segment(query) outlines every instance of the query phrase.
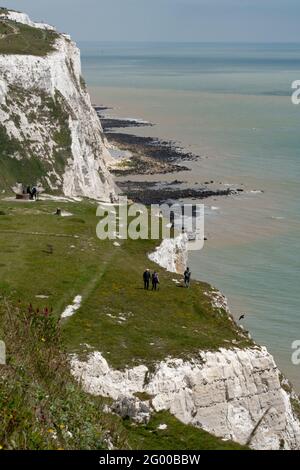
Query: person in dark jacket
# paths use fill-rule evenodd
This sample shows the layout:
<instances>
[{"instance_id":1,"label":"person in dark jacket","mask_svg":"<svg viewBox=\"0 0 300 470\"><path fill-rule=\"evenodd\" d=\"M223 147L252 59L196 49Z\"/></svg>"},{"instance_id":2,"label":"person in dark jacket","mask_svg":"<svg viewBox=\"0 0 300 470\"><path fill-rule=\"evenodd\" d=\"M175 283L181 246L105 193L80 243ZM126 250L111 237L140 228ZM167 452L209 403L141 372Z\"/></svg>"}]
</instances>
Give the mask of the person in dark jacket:
<instances>
[{"instance_id":1,"label":"person in dark jacket","mask_svg":"<svg viewBox=\"0 0 300 470\"><path fill-rule=\"evenodd\" d=\"M155 271L152 275L152 290L157 290L157 287L159 283L159 279L157 271L156 273Z\"/></svg>"},{"instance_id":2,"label":"person in dark jacket","mask_svg":"<svg viewBox=\"0 0 300 470\"><path fill-rule=\"evenodd\" d=\"M32 199L38 200L37 199L37 188L35 187L33 187L31 191L31 195Z\"/></svg>"},{"instance_id":3,"label":"person in dark jacket","mask_svg":"<svg viewBox=\"0 0 300 470\"><path fill-rule=\"evenodd\" d=\"M147 290L149 289L150 277L151 277L150 270L148 269L146 269L143 274L144 285L144 289Z\"/></svg>"},{"instance_id":4,"label":"person in dark jacket","mask_svg":"<svg viewBox=\"0 0 300 470\"><path fill-rule=\"evenodd\" d=\"M184 279L185 287L189 288L190 284L191 273L189 268L188 266L184 273Z\"/></svg>"}]
</instances>

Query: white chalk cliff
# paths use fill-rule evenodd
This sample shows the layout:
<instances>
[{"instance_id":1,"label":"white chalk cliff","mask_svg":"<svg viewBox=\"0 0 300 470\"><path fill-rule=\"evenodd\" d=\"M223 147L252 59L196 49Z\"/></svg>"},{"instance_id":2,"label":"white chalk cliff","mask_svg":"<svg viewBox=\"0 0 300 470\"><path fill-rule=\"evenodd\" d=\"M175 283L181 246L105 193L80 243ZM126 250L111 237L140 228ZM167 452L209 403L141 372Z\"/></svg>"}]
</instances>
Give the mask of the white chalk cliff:
<instances>
[{"instance_id":1,"label":"white chalk cliff","mask_svg":"<svg viewBox=\"0 0 300 470\"><path fill-rule=\"evenodd\" d=\"M299 407L299 400L288 383L282 376L272 357L264 347L256 346L241 349L233 346L215 351L201 351L191 360L168 358L158 363L154 371L143 365L123 370L113 370L101 353L96 351L90 353L87 361L81 361L74 354L71 358L71 369L73 374L81 383L85 391L91 394L113 398L115 404L110 408L124 417L129 417L140 423L147 422L153 412L167 410L184 423L196 426L224 439L230 439L242 444L246 444L255 449L300 449L300 420L295 410L295 405ZM181 235L174 240L165 240L150 258L173 271L178 263L182 272L182 261L187 260L186 239ZM211 298L214 308L229 311L225 297L213 289ZM139 392L147 395L149 399L141 400L135 394ZM166 254L171 258L171 264L166 263ZM180 253L180 246L184 253Z\"/></svg>"},{"instance_id":2,"label":"white chalk cliff","mask_svg":"<svg viewBox=\"0 0 300 470\"><path fill-rule=\"evenodd\" d=\"M188 237L184 232L176 237L164 239L160 245L156 248L155 252L149 254L149 259L164 268L168 271L176 273L183 273L186 267L187 263L187 255Z\"/></svg>"},{"instance_id":3,"label":"white chalk cliff","mask_svg":"<svg viewBox=\"0 0 300 470\"><path fill-rule=\"evenodd\" d=\"M67 196L81 196L108 201L115 197L115 186L106 164L112 159L106 147L100 122L91 104L90 98L81 75L80 51L67 35L57 33L52 50L45 55L33 55L0 53L0 125L9 143L10 154L1 157L9 160L5 167L18 169L27 164L29 170L27 174L40 181L46 188L63 193ZM10 28L21 24L40 29L56 34L53 27L39 23L34 23L24 13L10 12L0 12L0 20L4 18ZM35 183L39 181L24 181L25 184Z\"/></svg>"},{"instance_id":4,"label":"white chalk cliff","mask_svg":"<svg viewBox=\"0 0 300 470\"><path fill-rule=\"evenodd\" d=\"M8 10L7 13L5 10L2 14L2 16L6 17L7 19L21 23L28 26L47 30L51 30L54 31L55 29L54 27L45 23L37 23L32 21L26 13L20 12L12 10Z\"/></svg>"},{"instance_id":5,"label":"white chalk cliff","mask_svg":"<svg viewBox=\"0 0 300 470\"><path fill-rule=\"evenodd\" d=\"M254 347L246 349L221 349L215 352L200 351L198 357L188 361L181 359L168 359L157 364L155 372L150 372L146 366L140 366L122 371L112 370L100 352L92 352L87 361L80 361L74 356L71 361L72 373L82 384L85 391L95 395L110 397L116 401L113 409L125 417L128 416L140 422L148 421L151 412L168 410L181 421L203 429L219 437L233 440L242 444L247 444L256 449L300 449L300 423L291 405L291 394L284 390L281 383L279 371L272 357L265 348ZM152 398L143 402L133 394L140 392L149 394Z\"/></svg>"}]
</instances>

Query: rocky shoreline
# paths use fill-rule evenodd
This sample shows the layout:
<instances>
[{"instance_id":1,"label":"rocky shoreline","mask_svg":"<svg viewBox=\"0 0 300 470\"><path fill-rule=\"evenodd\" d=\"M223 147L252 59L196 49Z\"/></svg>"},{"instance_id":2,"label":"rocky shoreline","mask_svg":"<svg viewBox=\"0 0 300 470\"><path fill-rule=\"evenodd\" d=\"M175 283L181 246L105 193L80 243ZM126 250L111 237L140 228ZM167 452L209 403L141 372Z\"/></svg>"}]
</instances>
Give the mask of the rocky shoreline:
<instances>
[{"instance_id":1,"label":"rocky shoreline","mask_svg":"<svg viewBox=\"0 0 300 470\"><path fill-rule=\"evenodd\" d=\"M130 134L110 132L105 133L111 145L112 144L121 150L130 151L132 155L129 168L124 167L116 169L112 171L116 176L133 175L139 175L143 174L147 175L164 174L185 171L189 171L188 167L184 166L181 162L195 158L192 154L187 154L181 149L176 147L174 143L163 141L150 137L143 137ZM132 125L130 127L137 127Z\"/></svg>"},{"instance_id":2,"label":"rocky shoreline","mask_svg":"<svg viewBox=\"0 0 300 470\"><path fill-rule=\"evenodd\" d=\"M133 201L146 205L184 200L200 200L212 197L228 196L240 193L243 189L224 188L220 189L214 189L210 187L215 181L206 181L193 187L186 187L186 182L177 179L171 182L165 181L158 183L146 180L138 181L124 180L125 176L142 175L161 175L192 170L183 163L202 158L186 151L175 142L162 140L157 138L136 135L120 131L127 128L154 127L153 123L136 119L128 119L107 116L104 111L112 109L103 105L94 107L101 122L104 133L112 149L116 149L130 157L126 159L121 158L119 162L110 170L115 175L119 188Z\"/></svg>"},{"instance_id":3,"label":"rocky shoreline","mask_svg":"<svg viewBox=\"0 0 300 470\"><path fill-rule=\"evenodd\" d=\"M101 123L104 133L108 140L110 146L118 149L123 152L130 152L131 155L129 164L125 165L121 163L110 170L115 176L138 175L146 175L163 174L188 170L188 168L179 163L185 160L190 160L197 157L183 150L174 142L166 141L156 138L140 136L123 132L115 132L120 129L146 127L153 127L155 124L145 121L136 119L109 117L102 112L112 109L104 106L94 106Z\"/></svg>"},{"instance_id":4,"label":"rocky shoreline","mask_svg":"<svg viewBox=\"0 0 300 470\"><path fill-rule=\"evenodd\" d=\"M211 197L229 196L236 193L236 191L229 188L220 190L213 190L206 187L201 187L198 189L189 188L171 187L172 183L166 184L167 185L156 183L129 181L121 181L117 184L126 194L128 198L136 202L146 205L164 203L174 203L175 201L186 200L190 200L194 201L201 200Z\"/></svg>"}]
</instances>

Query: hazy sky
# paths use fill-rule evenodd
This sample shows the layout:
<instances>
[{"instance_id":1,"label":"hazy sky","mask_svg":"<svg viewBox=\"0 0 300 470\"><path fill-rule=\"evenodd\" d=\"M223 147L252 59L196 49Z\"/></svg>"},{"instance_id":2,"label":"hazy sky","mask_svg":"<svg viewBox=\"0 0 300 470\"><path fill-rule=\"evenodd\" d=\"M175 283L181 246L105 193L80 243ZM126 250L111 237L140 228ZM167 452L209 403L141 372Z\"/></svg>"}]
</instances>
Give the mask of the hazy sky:
<instances>
[{"instance_id":1,"label":"hazy sky","mask_svg":"<svg viewBox=\"0 0 300 470\"><path fill-rule=\"evenodd\" d=\"M217 41L300 42L300 0L9 0L0 0L0 5L27 12L34 20L41 20L56 25L59 30L70 33L75 40L127 41Z\"/></svg>"}]
</instances>

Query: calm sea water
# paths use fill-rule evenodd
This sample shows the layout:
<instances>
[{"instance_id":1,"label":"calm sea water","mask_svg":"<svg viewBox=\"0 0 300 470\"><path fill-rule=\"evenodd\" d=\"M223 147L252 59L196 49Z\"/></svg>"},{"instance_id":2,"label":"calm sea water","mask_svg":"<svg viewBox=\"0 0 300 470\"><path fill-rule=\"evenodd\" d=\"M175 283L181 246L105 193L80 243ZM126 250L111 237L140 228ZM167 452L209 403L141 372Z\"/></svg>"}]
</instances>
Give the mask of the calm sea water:
<instances>
[{"instance_id":1,"label":"calm sea water","mask_svg":"<svg viewBox=\"0 0 300 470\"><path fill-rule=\"evenodd\" d=\"M194 276L211 282L227 294L233 314L247 313L243 324L258 342L266 346L274 355L277 363L300 391L300 367L291 363L291 343L300 337L300 263L299 258L300 238L300 184L300 107L291 104L291 82L300 78L300 45L294 44L253 45L241 44L139 44L81 43L83 69L94 103L112 106L111 115L141 118L157 123L157 127L137 130L132 132L173 139L202 158L191 164L193 172L185 172L179 177L191 184L214 180L214 188L226 184L244 188L245 192L240 197L218 198L206 202L206 232L208 240L203 251L191 254L190 265Z\"/></svg>"}]
</instances>

